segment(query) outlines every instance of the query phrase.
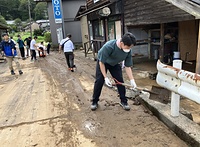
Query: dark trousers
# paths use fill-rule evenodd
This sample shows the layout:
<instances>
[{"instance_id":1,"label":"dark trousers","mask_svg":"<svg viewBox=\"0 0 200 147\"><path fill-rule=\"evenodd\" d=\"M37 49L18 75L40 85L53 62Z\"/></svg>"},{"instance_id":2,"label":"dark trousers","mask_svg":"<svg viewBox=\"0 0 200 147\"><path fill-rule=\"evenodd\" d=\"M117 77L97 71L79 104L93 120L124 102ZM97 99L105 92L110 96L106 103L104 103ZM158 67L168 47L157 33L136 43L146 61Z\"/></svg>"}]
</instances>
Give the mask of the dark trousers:
<instances>
[{"instance_id":1,"label":"dark trousers","mask_svg":"<svg viewBox=\"0 0 200 147\"><path fill-rule=\"evenodd\" d=\"M73 52L64 52L66 60L68 67L69 68L73 68L74 66L74 56Z\"/></svg>"},{"instance_id":2,"label":"dark trousers","mask_svg":"<svg viewBox=\"0 0 200 147\"><path fill-rule=\"evenodd\" d=\"M21 57L24 58L25 56L24 47L20 47L22 48L18 48L20 49Z\"/></svg>"},{"instance_id":3,"label":"dark trousers","mask_svg":"<svg viewBox=\"0 0 200 147\"><path fill-rule=\"evenodd\" d=\"M49 55L50 51L50 47L47 47L47 52Z\"/></svg>"},{"instance_id":4,"label":"dark trousers","mask_svg":"<svg viewBox=\"0 0 200 147\"><path fill-rule=\"evenodd\" d=\"M93 102L98 102L104 82L104 77L101 72L99 64L99 61L97 61L96 70L96 78L93 91ZM106 71L106 73L108 69L112 76L112 77L119 81L120 82L125 82L123 81L122 70L120 64L118 64L114 66L108 65L110 64L105 64ZM127 98L125 96L126 92L125 87L121 85L117 85L117 88L120 96L121 102L127 103Z\"/></svg>"},{"instance_id":5,"label":"dark trousers","mask_svg":"<svg viewBox=\"0 0 200 147\"><path fill-rule=\"evenodd\" d=\"M29 49L27 47L27 55L25 56L29 56Z\"/></svg>"},{"instance_id":6,"label":"dark trousers","mask_svg":"<svg viewBox=\"0 0 200 147\"><path fill-rule=\"evenodd\" d=\"M41 49L43 51L38 51L39 57L44 56L44 51L45 50Z\"/></svg>"},{"instance_id":7,"label":"dark trousers","mask_svg":"<svg viewBox=\"0 0 200 147\"><path fill-rule=\"evenodd\" d=\"M36 61L36 51L35 50L31 50L31 60L33 60L33 57Z\"/></svg>"}]
</instances>

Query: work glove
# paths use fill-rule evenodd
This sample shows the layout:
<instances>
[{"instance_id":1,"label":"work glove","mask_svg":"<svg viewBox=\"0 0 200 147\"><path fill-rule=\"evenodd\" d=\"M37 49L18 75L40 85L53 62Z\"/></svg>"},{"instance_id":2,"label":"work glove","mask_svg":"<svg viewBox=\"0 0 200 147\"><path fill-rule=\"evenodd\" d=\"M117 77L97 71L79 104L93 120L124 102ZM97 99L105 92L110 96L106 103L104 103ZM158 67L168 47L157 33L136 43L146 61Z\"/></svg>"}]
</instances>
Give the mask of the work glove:
<instances>
[{"instance_id":1,"label":"work glove","mask_svg":"<svg viewBox=\"0 0 200 147\"><path fill-rule=\"evenodd\" d=\"M108 87L112 87L112 84L108 78L107 76L105 79L105 83Z\"/></svg>"},{"instance_id":2,"label":"work glove","mask_svg":"<svg viewBox=\"0 0 200 147\"><path fill-rule=\"evenodd\" d=\"M133 79L129 81L131 82L130 83L133 89L135 89L137 86L134 79Z\"/></svg>"}]
</instances>

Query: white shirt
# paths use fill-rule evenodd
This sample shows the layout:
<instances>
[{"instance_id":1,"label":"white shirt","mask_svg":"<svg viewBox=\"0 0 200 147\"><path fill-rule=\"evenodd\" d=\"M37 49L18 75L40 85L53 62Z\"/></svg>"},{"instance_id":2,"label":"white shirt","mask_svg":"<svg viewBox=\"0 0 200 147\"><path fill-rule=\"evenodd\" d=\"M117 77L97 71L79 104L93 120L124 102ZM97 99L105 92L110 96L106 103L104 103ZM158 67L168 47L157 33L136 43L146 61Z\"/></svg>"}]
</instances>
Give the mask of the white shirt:
<instances>
[{"instance_id":1,"label":"white shirt","mask_svg":"<svg viewBox=\"0 0 200 147\"><path fill-rule=\"evenodd\" d=\"M30 45L30 50L36 50L35 43L36 45L36 40L34 39L32 39Z\"/></svg>"},{"instance_id":2,"label":"white shirt","mask_svg":"<svg viewBox=\"0 0 200 147\"><path fill-rule=\"evenodd\" d=\"M41 44L37 47L40 48L41 47L45 50L46 50L45 46Z\"/></svg>"},{"instance_id":3,"label":"white shirt","mask_svg":"<svg viewBox=\"0 0 200 147\"><path fill-rule=\"evenodd\" d=\"M63 46L61 45L65 42L64 47L64 52L73 52L74 48L74 46L71 40L70 41L68 37L66 38L61 40L60 45ZM64 41L69 40L67 42Z\"/></svg>"},{"instance_id":4,"label":"white shirt","mask_svg":"<svg viewBox=\"0 0 200 147\"><path fill-rule=\"evenodd\" d=\"M15 40L14 39L10 39L14 42L15 46L17 44Z\"/></svg>"}]
</instances>

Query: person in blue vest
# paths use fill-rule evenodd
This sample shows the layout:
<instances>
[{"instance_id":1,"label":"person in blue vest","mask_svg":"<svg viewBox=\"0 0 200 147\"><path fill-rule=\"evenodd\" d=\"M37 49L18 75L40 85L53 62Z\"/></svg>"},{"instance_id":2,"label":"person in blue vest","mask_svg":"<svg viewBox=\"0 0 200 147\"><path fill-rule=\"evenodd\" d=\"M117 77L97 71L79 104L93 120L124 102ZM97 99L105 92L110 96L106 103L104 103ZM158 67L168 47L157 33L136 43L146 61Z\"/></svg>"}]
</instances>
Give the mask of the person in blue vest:
<instances>
[{"instance_id":1,"label":"person in blue vest","mask_svg":"<svg viewBox=\"0 0 200 147\"><path fill-rule=\"evenodd\" d=\"M120 63L124 60L125 70L127 75L130 80L130 83L133 89L137 87L133 76L131 67L133 63L132 60L132 54L131 49L135 44L136 46L136 40L135 36L131 33L127 32L120 39L116 40L111 40L104 44L102 48L98 51L98 58L96 68L96 79L94 85L93 94L92 99L91 110L95 111L98 107L98 103L101 92L104 82L108 87L112 87L112 84L107 75L107 70L110 70L109 71L113 78L114 78L118 81L124 83L123 79L122 70ZM122 85L117 85L117 87L120 99L120 104L124 110L130 110L130 106L128 104L127 99L125 95L126 91L124 86Z\"/></svg>"},{"instance_id":2,"label":"person in blue vest","mask_svg":"<svg viewBox=\"0 0 200 147\"><path fill-rule=\"evenodd\" d=\"M9 40L9 36L8 33L4 33L2 34L3 40L1 43L2 45L2 52L3 56L5 54L7 62L8 62L8 65L11 72L11 75L15 75L14 69L12 64L13 60L15 62L20 75L24 73L22 72L21 67L19 61L18 63L17 53L14 42L10 39Z\"/></svg>"}]
</instances>

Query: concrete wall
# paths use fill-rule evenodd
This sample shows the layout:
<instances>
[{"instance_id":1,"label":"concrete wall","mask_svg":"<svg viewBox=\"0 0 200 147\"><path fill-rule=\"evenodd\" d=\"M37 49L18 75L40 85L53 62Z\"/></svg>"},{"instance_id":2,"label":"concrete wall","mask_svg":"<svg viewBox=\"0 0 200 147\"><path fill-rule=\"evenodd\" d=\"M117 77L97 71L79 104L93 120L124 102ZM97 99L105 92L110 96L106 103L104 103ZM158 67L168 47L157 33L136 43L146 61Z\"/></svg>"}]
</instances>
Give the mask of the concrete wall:
<instances>
[{"instance_id":1,"label":"concrete wall","mask_svg":"<svg viewBox=\"0 0 200 147\"><path fill-rule=\"evenodd\" d=\"M66 1L62 1L63 12L64 24L64 33L65 35L69 33L73 34L72 35L72 41L75 43L81 43L82 41L81 34L81 30L80 21L74 21L74 19L81 5L85 5L85 0L68 0L70 1L64 0ZM62 28L62 24L57 24L55 23L53 11L52 4L51 2L48 2L48 14L50 23L50 27L52 39L52 43L54 44L58 44L58 41L57 32L56 32L58 28Z\"/></svg>"}]
</instances>

